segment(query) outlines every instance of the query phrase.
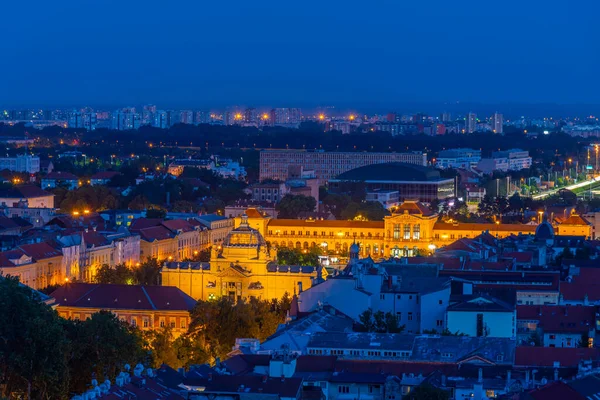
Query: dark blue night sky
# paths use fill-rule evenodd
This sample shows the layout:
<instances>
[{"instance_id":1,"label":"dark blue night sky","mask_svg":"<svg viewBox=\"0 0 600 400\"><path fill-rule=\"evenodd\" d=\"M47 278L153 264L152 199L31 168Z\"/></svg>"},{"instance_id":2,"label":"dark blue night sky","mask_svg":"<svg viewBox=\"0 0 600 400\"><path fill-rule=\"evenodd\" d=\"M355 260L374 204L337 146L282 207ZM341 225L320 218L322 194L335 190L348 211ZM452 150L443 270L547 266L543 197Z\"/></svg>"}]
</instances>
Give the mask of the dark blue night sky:
<instances>
[{"instance_id":1,"label":"dark blue night sky","mask_svg":"<svg viewBox=\"0 0 600 400\"><path fill-rule=\"evenodd\" d=\"M511 0L403 0L387 1L287 0L225 1L189 0L5 0L0 7L0 37L2 41L0 105L64 106L71 105L119 105L153 103L169 106L274 105L390 106L408 102L431 102L534 103L539 102L600 104L600 4L598 0L565 1Z\"/></svg>"}]
</instances>

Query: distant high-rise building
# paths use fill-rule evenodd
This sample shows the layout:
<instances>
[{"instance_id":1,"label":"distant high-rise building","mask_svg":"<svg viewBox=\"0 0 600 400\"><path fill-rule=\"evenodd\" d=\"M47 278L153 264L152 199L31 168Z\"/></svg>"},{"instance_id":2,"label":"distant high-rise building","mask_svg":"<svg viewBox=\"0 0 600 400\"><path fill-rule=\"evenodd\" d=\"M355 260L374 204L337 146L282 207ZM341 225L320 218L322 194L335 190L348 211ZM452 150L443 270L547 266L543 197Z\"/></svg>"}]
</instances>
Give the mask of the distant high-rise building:
<instances>
[{"instance_id":1,"label":"distant high-rise building","mask_svg":"<svg viewBox=\"0 0 600 400\"><path fill-rule=\"evenodd\" d=\"M69 112L68 121L68 127L71 128L83 128L83 113L79 111L74 111L70 113Z\"/></svg>"},{"instance_id":2,"label":"distant high-rise building","mask_svg":"<svg viewBox=\"0 0 600 400\"><path fill-rule=\"evenodd\" d=\"M502 134L503 132L503 115L496 112L493 116L492 119L492 128L494 133Z\"/></svg>"},{"instance_id":3,"label":"distant high-rise building","mask_svg":"<svg viewBox=\"0 0 600 400\"><path fill-rule=\"evenodd\" d=\"M78 111L74 111L69 113L68 120L68 128L84 128L88 130L88 131L95 130L97 125L97 116L95 112L91 111L85 112Z\"/></svg>"},{"instance_id":4,"label":"distant high-rise building","mask_svg":"<svg viewBox=\"0 0 600 400\"><path fill-rule=\"evenodd\" d=\"M254 124L258 122L258 111L254 108L247 108L244 112L244 121L245 123Z\"/></svg>"},{"instance_id":5,"label":"distant high-rise building","mask_svg":"<svg viewBox=\"0 0 600 400\"><path fill-rule=\"evenodd\" d=\"M112 128L118 130L126 130L139 129L141 122L141 118L140 114L136 112L135 108L124 108L114 112L112 116Z\"/></svg>"},{"instance_id":6,"label":"distant high-rise building","mask_svg":"<svg viewBox=\"0 0 600 400\"><path fill-rule=\"evenodd\" d=\"M154 117L153 126L158 128L165 129L169 127L168 115L166 111L160 110L158 110L154 113Z\"/></svg>"},{"instance_id":7,"label":"distant high-rise building","mask_svg":"<svg viewBox=\"0 0 600 400\"><path fill-rule=\"evenodd\" d=\"M273 123L276 125L296 125L300 124L302 115L301 109L297 108L277 108L272 111L273 119Z\"/></svg>"},{"instance_id":8,"label":"distant high-rise building","mask_svg":"<svg viewBox=\"0 0 600 400\"><path fill-rule=\"evenodd\" d=\"M211 113L208 111L204 110L200 110L195 112L194 120L195 124L206 124L211 122Z\"/></svg>"},{"instance_id":9,"label":"distant high-rise building","mask_svg":"<svg viewBox=\"0 0 600 400\"><path fill-rule=\"evenodd\" d=\"M467 116L466 127L467 133L472 133L476 131L477 127L477 117L475 113L470 112Z\"/></svg>"},{"instance_id":10,"label":"distant high-rise building","mask_svg":"<svg viewBox=\"0 0 600 400\"><path fill-rule=\"evenodd\" d=\"M179 122L185 124L194 124L194 115L193 111L189 110L182 110L181 112L180 110L180 115Z\"/></svg>"},{"instance_id":11,"label":"distant high-rise building","mask_svg":"<svg viewBox=\"0 0 600 400\"><path fill-rule=\"evenodd\" d=\"M154 121L156 110L156 106L154 105L146 105L143 107L142 116L142 124L145 125L151 125L155 122Z\"/></svg>"},{"instance_id":12,"label":"distant high-rise building","mask_svg":"<svg viewBox=\"0 0 600 400\"><path fill-rule=\"evenodd\" d=\"M441 123L442 122L450 122L451 120L451 113L447 112L443 112L440 116Z\"/></svg>"}]
</instances>

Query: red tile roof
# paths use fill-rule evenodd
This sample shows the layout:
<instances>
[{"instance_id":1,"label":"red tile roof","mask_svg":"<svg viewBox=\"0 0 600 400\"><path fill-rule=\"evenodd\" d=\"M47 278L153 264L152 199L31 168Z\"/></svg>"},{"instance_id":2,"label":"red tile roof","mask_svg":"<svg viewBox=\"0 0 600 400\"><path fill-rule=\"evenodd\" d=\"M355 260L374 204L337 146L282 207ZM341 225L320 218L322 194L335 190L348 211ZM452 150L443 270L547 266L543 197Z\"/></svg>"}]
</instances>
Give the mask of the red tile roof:
<instances>
[{"instance_id":1,"label":"red tile roof","mask_svg":"<svg viewBox=\"0 0 600 400\"><path fill-rule=\"evenodd\" d=\"M150 310L166 310L189 311L195 306L196 301L176 287L161 286L120 285L106 284L69 283L58 288L50 295L58 302L60 306L105 309Z\"/></svg>"},{"instance_id":2,"label":"red tile roof","mask_svg":"<svg viewBox=\"0 0 600 400\"><path fill-rule=\"evenodd\" d=\"M537 225L513 224L502 224L480 223L452 223L454 224L438 222L434 226L434 230L441 231L463 231L492 232L500 231L504 232L508 231L515 232L521 232L524 234L535 233Z\"/></svg>"},{"instance_id":3,"label":"red tile roof","mask_svg":"<svg viewBox=\"0 0 600 400\"><path fill-rule=\"evenodd\" d=\"M564 382L560 381L556 381L548 384L544 386L531 391L527 392L528 398L535 400L587 400L586 397L580 394Z\"/></svg>"},{"instance_id":4,"label":"red tile roof","mask_svg":"<svg viewBox=\"0 0 600 400\"><path fill-rule=\"evenodd\" d=\"M592 267L581 267L579 270L579 275L573 276L571 282L561 282L560 287L560 292L563 296L563 300L583 301L585 296L587 295L589 301L595 301L600 300L600 268Z\"/></svg>"},{"instance_id":5,"label":"red tile roof","mask_svg":"<svg viewBox=\"0 0 600 400\"><path fill-rule=\"evenodd\" d=\"M517 263L531 263L533 259L533 252L526 251L524 252L507 252L502 254L502 257L507 257L514 258Z\"/></svg>"},{"instance_id":6,"label":"red tile roof","mask_svg":"<svg viewBox=\"0 0 600 400\"><path fill-rule=\"evenodd\" d=\"M133 220L131 224L129 229L130 231L134 231L147 228L149 227L153 227L161 225L162 221L161 219L155 218L154 219L148 218L138 218Z\"/></svg>"},{"instance_id":7,"label":"red tile roof","mask_svg":"<svg viewBox=\"0 0 600 400\"><path fill-rule=\"evenodd\" d=\"M405 201L400 205L392 210L394 214L404 214L405 212L409 214L428 216L436 215L428 207L419 202L411 201Z\"/></svg>"},{"instance_id":8,"label":"red tile roof","mask_svg":"<svg viewBox=\"0 0 600 400\"><path fill-rule=\"evenodd\" d=\"M163 222L162 223L163 226L172 231L182 230L184 232L189 232L194 230L194 229L191 224L187 221L182 219L177 219L173 220L167 220Z\"/></svg>"},{"instance_id":9,"label":"red tile roof","mask_svg":"<svg viewBox=\"0 0 600 400\"><path fill-rule=\"evenodd\" d=\"M560 223L560 225L568 225L587 226L592 225L590 222L578 215L574 214L573 213L570 217Z\"/></svg>"},{"instance_id":10,"label":"red tile roof","mask_svg":"<svg viewBox=\"0 0 600 400\"><path fill-rule=\"evenodd\" d=\"M517 319L524 320L532 320L539 321L538 325L545 333L554 332L586 333L595 328L595 306L584 306L580 305L570 306L565 306L547 305L543 306L525 305L517 305Z\"/></svg>"},{"instance_id":11,"label":"red tile roof","mask_svg":"<svg viewBox=\"0 0 600 400\"><path fill-rule=\"evenodd\" d=\"M163 226L155 226L153 227L145 228L138 231L140 235L142 240L149 241L151 242L157 240L164 240L173 238L173 233L168 229Z\"/></svg>"},{"instance_id":12,"label":"red tile roof","mask_svg":"<svg viewBox=\"0 0 600 400\"><path fill-rule=\"evenodd\" d=\"M596 348L584 348L538 347L526 347L522 346L516 348L515 355L515 366L544 367L553 367L555 362L559 362L561 367L577 367L581 360L590 360L598 361L600 358L600 350Z\"/></svg>"},{"instance_id":13,"label":"red tile roof","mask_svg":"<svg viewBox=\"0 0 600 400\"><path fill-rule=\"evenodd\" d=\"M23 253L31 257L36 261L55 257L62 256L62 253L58 250L49 245L48 243L43 242L41 243L27 244L19 246L19 249L23 251Z\"/></svg>"},{"instance_id":14,"label":"red tile roof","mask_svg":"<svg viewBox=\"0 0 600 400\"><path fill-rule=\"evenodd\" d=\"M296 227L317 228L321 227L326 228L345 228L368 229L384 229L384 221L356 221L334 220L305 220L283 219L271 219L268 224L269 227Z\"/></svg>"}]
</instances>

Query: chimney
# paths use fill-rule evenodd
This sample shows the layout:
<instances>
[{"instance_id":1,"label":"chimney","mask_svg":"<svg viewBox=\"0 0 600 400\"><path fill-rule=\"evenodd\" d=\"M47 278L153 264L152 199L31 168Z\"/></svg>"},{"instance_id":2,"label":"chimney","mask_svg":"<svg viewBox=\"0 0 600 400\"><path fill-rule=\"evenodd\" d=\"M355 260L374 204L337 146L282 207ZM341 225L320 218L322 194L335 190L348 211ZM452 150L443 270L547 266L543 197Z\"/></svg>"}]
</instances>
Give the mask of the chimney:
<instances>
[{"instance_id":1,"label":"chimney","mask_svg":"<svg viewBox=\"0 0 600 400\"><path fill-rule=\"evenodd\" d=\"M483 372L482 368L479 368L478 371L478 383L482 383L483 379Z\"/></svg>"},{"instance_id":2,"label":"chimney","mask_svg":"<svg viewBox=\"0 0 600 400\"><path fill-rule=\"evenodd\" d=\"M558 381L559 376L559 372L558 369L555 369L554 372L554 380L557 381Z\"/></svg>"},{"instance_id":3,"label":"chimney","mask_svg":"<svg viewBox=\"0 0 600 400\"><path fill-rule=\"evenodd\" d=\"M267 375L263 375L265 376L262 376L262 383L266 383L267 381Z\"/></svg>"},{"instance_id":4,"label":"chimney","mask_svg":"<svg viewBox=\"0 0 600 400\"><path fill-rule=\"evenodd\" d=\"M388 276L388 289L392 289L393 284L392 281L392 276Z\"/></svg>"},{"instance_id":5,"label":"chimney","mask_svg":"<svg viewBox=\"0 0 600 400\"><path fill-rule=\"evenodd\" d=\"M511 380L511 370L509 370L507 371L507 375L506 390L508 391L509 386L510 388Z\"/></svg>"},{"instance_id":6,"label":"chimney","mask_svg":"<svg viewBox=\"0 0 600 400\"><path fill-rule=\"evenodd\" d=\"M186 368L178 368L178 370L177 370L179 374L183 377L185 377L186 374L185 369Z\"/></svg>"},{"instance_id":7,"label":"chimney","mask_svg":"<svg viewBox=\"0 0 600 400\"><path fill-rule=\"evenodd\" d=\"M445 387L446 385L446 375L442 375L441 377L441 381L442 387Z\"/></svg>"}]
</instances>

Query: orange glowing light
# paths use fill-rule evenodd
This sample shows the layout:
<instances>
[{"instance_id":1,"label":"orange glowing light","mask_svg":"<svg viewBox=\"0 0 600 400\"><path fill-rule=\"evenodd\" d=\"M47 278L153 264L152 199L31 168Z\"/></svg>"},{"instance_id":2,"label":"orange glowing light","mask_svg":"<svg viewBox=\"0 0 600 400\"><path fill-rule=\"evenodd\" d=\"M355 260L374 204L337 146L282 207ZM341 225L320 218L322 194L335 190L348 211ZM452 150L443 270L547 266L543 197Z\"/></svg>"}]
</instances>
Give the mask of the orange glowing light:
<instances>
[{"instance_id":1,"label":"orange glowing light","mask_svg":"<svg viewBox=\"0 0 600 400\"><path fill-rule=\"evenodd\" d=\"M319 120L324 120L325 119L325 115L321 114L318 116Z\"/></svg>"},{"instance_id":2,"label":"orange glowing light","mask_svg":"<svg viewBox=\"0 0 600 400\"><path fill-rule=\"evenodd\" d=\"M350 115L349 118L351 121L354 121L356 117L354 116L356 115Z\"/></svg>"}]
</instances>

